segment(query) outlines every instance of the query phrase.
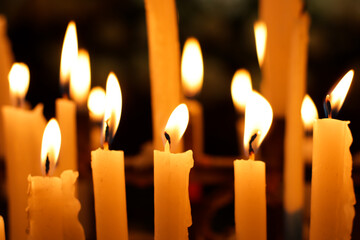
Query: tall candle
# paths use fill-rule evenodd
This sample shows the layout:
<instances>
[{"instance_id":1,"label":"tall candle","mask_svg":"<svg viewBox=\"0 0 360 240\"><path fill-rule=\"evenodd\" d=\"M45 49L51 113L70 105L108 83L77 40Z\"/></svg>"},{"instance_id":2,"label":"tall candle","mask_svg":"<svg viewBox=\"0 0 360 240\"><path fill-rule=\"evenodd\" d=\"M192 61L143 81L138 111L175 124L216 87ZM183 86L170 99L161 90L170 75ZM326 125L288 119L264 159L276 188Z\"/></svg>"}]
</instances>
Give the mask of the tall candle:
<instances>
[{"instance_id":1,"label":"tall candle","mask_svg":"<svg viewBox=\"0 0 360 240\"><path fill-rule=\"evenodd\" d=\"M49 176L53 173L59 155L61 140L61 135L59 126L55 119L51 119L45 128L42 141L41 156L41 169L44 176L33 176L29 175L28 180L29 184L28 193L28 206L26 210L28 217L28 239L40 239L77 240L85 239L85 235L82 227L77 218L81 206L78 200L74 197L75 191L75 183L79 173L67 170L62 173L60 178Z\"/></svg>"},{"instance_id":2,"label":"tall candle","mask_svg":"<svg viewBox=\"0 0 360 240\"><path fill-rule=\"evenodd\" d=\"M165 151L154 150L154 184L155 240L163 240L174 239L172 240L188 239L188 228L192 223L190 202L189 199L189 176L190 170L193 166L194 162L191 150L181 153L170 153L171 148L179 142L186 128L189 118L188 110L185 104L180 104L172 113L165 128Z\"/></svg>"},{"instance_id":3,"label":"tall candle","mask_svg":"<svg viewBox=\"0 0 360 240\"><path fill-rule=\"evenodd\" d=\"M352 165L352 157L349 149L352 142L352 138L350 130L348 127L349 121L342 121L330 118L340 109L351 83L354 73L351 69L343 78L329 95L327 95L325 104L327 119L316 120L314 124L313 141L313 165L312 169L311 202L310 235L310 240L350 239L355 211L354 206L356 201L354 192L353 181L351 177Z\"/></svg>"},{"instance_id":4,"label":"tall candle","mask_svg":"<svg viewBox=\"0 0 360 240\"><path fill-rule=\"evenodd\" d=\"M45 127L46 122L43 116L43 106L39 105L33 110L26 110L18 107L6 106L2 107L3 123L5 146L6 170L8 198L9 239L26 239L26 226L27 226L25 209L27 205L27 186L26 179L29 174L36 174L40 173L38 166L38 158L40 152L42 133ZM28 68L23 64L15 64L9 76L9 80L12 94L17 103L24 102L25 97L29 83L29 77Z\"/></svg>"},{"instance_id":5,"label":"tall candle","mask_svg":"<svg viewBox=\"0 0 360 240\"><path fill-rule=\"evenodd\" d=\"M106 97L104 121L104 149L98 149L91 152L91 163L93 178L95 208L97 240L128 239L127 215L126 204L125 176L124 169L124 155L123 151L109 151L108 146L111 142L117 130L120 119L122 106L122 99L120 87L117 79L114 73L110 73L107 80L106 89Z\"/></svg>"},{"instance_id":6,"label":"tall candle","mask_svg":"<svg viewBox=\"0 0 360 240\"><path fill-rule=\"evenodd\" d=\"M255 239L259 240L267 238L266 221L266 192L265 163L262 161L255 161L255 152L265 137L272 123L272 110L270 104L258 93L252 91L246 104L245 117L244 146L249 155L249 160L234 160L235 214L235 227L237 240L251 240Z\"/></svg>"},{"instance_id":7,"label":"tall candle","mask_svg":"<svg viewBox=\"0 0 360 240\"><path fill-rule=\"evenodd\" d=\"M180 85L180 52L178 36L178 29L176 5L174 0L145 0L149 53L150 76L151 82L151 97L153 128L153 141L155 149L161 149L163 146L162 140L159 134L164 128L168 117L174 108L182 101ZM177 151L181 151L182 145L179 143Z\"/></svg>"},{"instance_id":8,"label":"tall candle","mask_svg":"<svg viewBox=\"0 0 360 240\"><path fill-rule=\"evenodd\" d=\"M182 55L181 64L181 72L182 86L184 93L187 98L185 102L188 107L189 111L190 118L188 127L187 132L184 137L186 146L193 150L194 156L198 157L202 155L204 152L203 112L202 105L194 98L201 90L203 82L204 69L202 56L200 44L196 38L191 37L186 40L183 51Z\"/></svg>"}]
</instances>

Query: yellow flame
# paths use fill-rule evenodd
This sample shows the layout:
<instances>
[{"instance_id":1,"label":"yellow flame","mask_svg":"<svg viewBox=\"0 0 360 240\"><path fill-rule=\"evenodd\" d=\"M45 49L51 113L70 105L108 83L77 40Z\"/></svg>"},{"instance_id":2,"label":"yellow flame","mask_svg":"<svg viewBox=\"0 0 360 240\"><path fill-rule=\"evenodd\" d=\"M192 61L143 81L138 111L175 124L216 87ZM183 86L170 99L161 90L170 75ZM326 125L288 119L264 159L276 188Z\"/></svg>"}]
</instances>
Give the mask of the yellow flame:
<instances>
[{"instance_id":1,"label":"yellow flame","mask_svg":"<svg viewBox=\"0 0 360 240\"><path fill-rule=\"evenodd\" d=\"M266 51L267 33L267 28L266 24L262 21L256 21L254 25L254 29L256 45L257 54L258 58L259 66L262 67L263 62Z\"/></svg>"},{"instance_id":2,"label":"yellow flame","mask_svg":"<svg viewBox=\"0 0 360 240\"><path fill-rule=\"evenodd\" d=\"M202 54L200 44L196 38L191 37L186 40L182 56L181 67L182 84L184 93L187 97L193 97L201 90L203 82L203 74L204 74Z\"/></svg>"},{"instance_id":3,"label":"yellow flame","mask_svg":"<svg viewBox=\"0 0 360 240\"><path fill-rule=\"evenodd\" d=\"M331 107L332 111L334 111L338 112L343 104L344 101L349 89L350 85L351 85L354 74L354 69L353 71L352 69L348 71L335 87L329 96L330 98Z\"/></svg>"},{"instance_id":4,"label":"yellow flame","mask_svg":"<svg viewBox=\"0 0 360 240\"><path fill-rule=\"evenodd\" d=\"M89 92L91 83L91 79L90 60L88 52L84 49L80 49L79 52L77 60L71 72L70 89L70 94L71 98L75 100L75 102L79 105L85 105Z\"/></svg>"},{"instance_id":5,"label":"yellow flame","mask_svg":"<svg viewBox=\"0 0 360 240\"><path fill-rule=\"evenodd\" d=\"M233 102L235 106L235 107L239 113L244 113L247 99L252 92L252 88L251 77L249 73L246 69L240 69L236 71L232 80L231 87L231 93Z\"/></svg>"},{"instance_id":6,"label":"yellow flame","mask_svg":"<svg viewBox=\"0 0 360 240\"><path fill-rule=\"evenodd\" d=\"M99 87L94 87L90 92L87 104L88 104L88 108L90 113L90 117L95 121L101 122L104 116L105 108L105 91L103 88Z\"/></svg>"},{"instance_id":7,"label":"yellow flame","mask_svg":"<svg viewBox=\"0 0 360 240\"><path fill-rule=\"evenodd\" d=\"M104 121L108 124L110 132L110 137L114 136L117 130L119 123L121 115L122 107L122 96L120 86L116 75L112 72L111 71L107 79L106 87L105 106ZM104 128L105 126L107 124L104 124Z\"/></svg>"},{"instance_id":8,"label":"yellow flame","mask_svg":"<svg viewBox=\"0 0 360 240\"><path fill-rule=\"evenodd\" d=\"M176 146L178 142L179 142L185 131L187 127L189 120L189 112L186 104L180 104L174 109L169 118L165 128L165 132L170 138L171 147L172 146Z\"/></svg>"},{"instance_id":9,"label":"yellow flame","mask_svg":"<svg viewBox=\"0 0 360 240\"><path fill-rule=\"evenodd\" d=\"M318 113L315 105L313 101L310 96L306 94L303 100L301 108L301 115L304 126L307 131L308 131L312 130L314 121L316 119L318 119Z\"/></svg>"},{"instance_id":10,"label":"yellow flame","mask_svg":"<svg viewBox=\"0 0 360 240\"><path fill-rule=\"evenodd\" d=\"M48 174L45 172L45 166L47 158L49 159L50 167L49 176L54 170L58 159L61 143L61 135L60 128L57 121L53 118L48 122L48 123L44 131L42 140L41 157L41 168L43 175L44 175Z\"/></svg>"},{"instance_id":11,"label":"yellow flame","mask_svg":"<svg viewBox=\"0 0 360 240\"><path fill-rule=\"evenodd\" d=\"M68 84L70 80L71 71L77 60L78 56L78 46L77 39L76 26L74 21L72 21L68 24L64 39L62 50L60 68L60 83L63 87L64 86Z\"/></svg>"},{"instance_id":12,"label":"yellow flame","mask_svg":"<svg viewBox=\"0 0 360 240\"><path fill-rule=\"evenodd\" d=\"M245 121L244 140L244 144L245 152L248 153L249 151L249 142L253 135L256 134L258 135L252 143L252 146L255 151L260 145L265 137L267 133L270 128L273 118L273 112L271 106L267 100L257 92L253 91L248 100L245 111Z\"/></svg>"},{"instance_id":13,"label":"yellow flame","mask_svg":"<svg viewBox=\"0 0 360 240\"><path fill-rule=\"evenodd\" d=\"M23 100L24 100L25 97L27 93L29 86L30 78L30 74L28 66L24 63L14 63L12 66L8 76L9 83L11 96L16 99L17 98Z\"/></svg>"}]
</instances>

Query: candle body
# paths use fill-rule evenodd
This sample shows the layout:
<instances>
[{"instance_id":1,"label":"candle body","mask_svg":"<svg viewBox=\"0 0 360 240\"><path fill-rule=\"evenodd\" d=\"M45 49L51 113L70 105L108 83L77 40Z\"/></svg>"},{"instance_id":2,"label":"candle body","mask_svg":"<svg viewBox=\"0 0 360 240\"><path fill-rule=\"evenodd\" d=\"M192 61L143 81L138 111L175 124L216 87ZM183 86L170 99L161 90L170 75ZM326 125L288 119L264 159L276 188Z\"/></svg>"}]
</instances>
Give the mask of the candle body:
<instances>
[{"instance_id":1,"label":"candle body","mask_svg":"<svg viewBox=\"0 0 360 240\"><path fill-rule=\"evenodd\" d=\"M168 144L167 142L164 152L156 150L154 152L154 186L155 230L155 240L179 240L188 239L188 227L192 225L191 210L189 196L189 176L190 170L193 166L194 162L191 149L187 152L174 154L169 152Z\"/></svg>"},{"instance_id":2,"label":"candle body","mask_svg":"<svg viewBox=\"0 0 360 240\"><path fill-rule=\"evenodd\" d=\"M179 105L182 99L181 95L180 80L180 51L178 35L178 29L176 5L174 0L145 0L146 18L148 38L149 52L150 77L151 81L151 98L154 140L153 138L154 149L161 149L163 146L162 136L158 134L162 132L166 125L168 118L173 110ZM180 152L182 148L182 144L178 144L176 152Z\"/></svg>"},{"instance_id":3,"label":"candle body","mask_svg":"<svg viewBox=\"0 0 360 240\"><path fill-rule=\"evenodd\" d=\"M266 196L265 163L261 161L245 160L234 160L235 198L235 217L236 239L239 240L265 240L267 232L266 227Z\"/></svg>"},{"instance_id":4,"label":"candle body","mask_svg":"<svg viewBox=\"0 0 360 240\"><path fill-rule=\"evenodd\" d=\"M93 177L95 207L96 225L97 240L115 240L119 239L124 240L128 239L127 217L126 202L125 180L124 169L124 156L123 151L112 151L99 149L91 152L91 162Z\"/></svg>"},{"instance_id":5,"label":"candle body","mask_svg":"<svg viewBox=\"0 0 360 240\"><path fill-rule=\"evenodd\" d=\"M84 231L78 219L78 214L81 207L79 202L75 197L75 183L79 173L71 170L67 170L62 173L60 178L56 177L29 176L28 179L29 184L28 197L28 206L27 210L28 218L28 239L41 240L45 240L50 238L53 240L84 240L85 238Z\"/></svg>"},{"instance_id":6,"label":"candle body","mask_svg":"<svg viewBox=\"0 0 360 240\"><path fill-rule=\"evenodd\" d=\"M40 156L42 137L46 122L43 116L43 106L39 105L32 111L24 110L5 105L2 109L4 129L6 167L8 202L9 228L9 239L26 239L26 230L27 224L25 211L27 204L27 183L26 179L29 174L40 175Z\"/></svg>"},{"instance_id":7,"label":"candle body","mask_svg":"<svg viewBox=\"0 0 360 240\"><path fill-rule=\"evenodd\" d=\"M76 106L74 102L70 100L66 99L56 99L56 117L58 121L61 131L61 138L62 138L59 158L60 160L55 171L54 175L58 176L65 170L70 169L76 171L77 169L77 147L76 124Z\"/></svg>"},{"instance_id":8,"label":"candle body","mask_svg":"<svg viewBox=\"0 0 360 240\"><path fill-rule=\"evenodd\" d=\"M4 221L2 216L0 216L0 240L6 240L5 234L5 230Z\"/></svg>"},{"instance_id":9,"label":"candle body","mask_svg":"<svg viewBox=\"0 0 360 240\"><path fill-rule=\"evenodd\" d=\"M203 136L204 138L203 131L203 110L201 105L198 101L194 100L186 100L185 103L187 105L189 112L189 123L184 137L185 141L185 145L186 149L192 149L195 158L200 156L203 154L204 148L204 143Z\"/></svg>"},{"instance_id":10,"label":"candle body","mask_svg":"<svg viewBox=\"0 0 360 240\"><path fill-rule=\"evenodd\" d=\"M321 119L315 121L314 125L313 140L313 162L312 173L311 196L310 240L350 239L352 230L353 220L355 213L354 207L355 201L355 197L352 178L351 179L352 163L352 157L349 149L352 142L352 136L348 126L349 122L332 119Z\"/></svg>"}]
</instances>

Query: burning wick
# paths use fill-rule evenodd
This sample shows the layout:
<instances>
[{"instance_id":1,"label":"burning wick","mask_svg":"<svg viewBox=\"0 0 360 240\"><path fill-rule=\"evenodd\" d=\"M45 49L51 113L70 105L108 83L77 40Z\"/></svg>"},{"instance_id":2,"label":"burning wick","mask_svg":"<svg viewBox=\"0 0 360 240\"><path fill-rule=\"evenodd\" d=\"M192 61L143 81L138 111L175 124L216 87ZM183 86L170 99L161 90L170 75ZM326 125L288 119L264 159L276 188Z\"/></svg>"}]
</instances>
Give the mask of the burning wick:
<instances>
[{"instance_id":1,"label":"burning wick","mask_svg":"<svg viewBox=\"0 0 360 240\"><path fill-rule=\"evenodd\" d=\"M46 176L49 176L50 165L50 161L48 155L47 155L45 163L45 170Z\"/></svg>"},{"instance_id":2,"label":"burning wick","mask_svg":"<svg viewBox=\"0 0 360 240\"><path fill-rule=\"evenodd\" d=\"M61 88L62 97L65 99L69 99L69 87L70 89L69 85L70 85L68 81L66 84L65 82Z\"/></svg>"},{"instance_id":3,"label":"burning wick","mask_svg":"<svg viewBox=\"0 0 360 240\"><path fill-rule=\"evenodd\" d=\"M253 141L255 140L258 134L259 133L254 133L256 134L253 134L249 142L249 159L251 160L255 160L255 155L254 150L252 146Z\"/></svg>"},{"instance_id":4,"label":"burning wick","mask_svg":"<svg viewBox=\"0 0 360 240\"><path fill-rule=\"evenodd\" d=\"M109 120L108 118L105 122L105 133L104 142L103 146L105 150L108 150L109 149L110 135L109 121Z\"/></svg>"},{"instance_id":5,"label":"burning wick","mask_svg":"<svg viewBox=\"0 0 360 240\"><path fill-rule=\"evenodd\" d=\"M324 104L324 108L326 116L331 119L332 118L331 105L330 99L330 95L326 95L325 101Z\"/></svg>"},{"instance_id":6,"label":"burning wick","mask_svg":"<svg viewBox=\"0 0 360 240\"><path fill-rule=\"evenodd\" d=\"M170 136L166 131L164 134L167 141L168 141L169 145L171 144Z\"/></svg>"}]
</instances>

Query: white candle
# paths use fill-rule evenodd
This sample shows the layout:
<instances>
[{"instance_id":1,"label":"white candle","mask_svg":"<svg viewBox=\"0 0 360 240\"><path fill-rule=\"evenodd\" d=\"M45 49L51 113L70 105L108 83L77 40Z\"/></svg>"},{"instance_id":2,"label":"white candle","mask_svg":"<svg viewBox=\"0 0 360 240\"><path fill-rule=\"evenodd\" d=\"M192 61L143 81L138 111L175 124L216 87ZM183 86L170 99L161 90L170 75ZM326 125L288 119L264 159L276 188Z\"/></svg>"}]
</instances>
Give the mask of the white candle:
<instances>
[{"instance_id":1,"label":"white candle","mask_svg":"<svg viewBox=\"0 0 360 240\"><path fill-rule=\"evenodd\" d=\"M172 113L165 129L166 140L165 147L165 151L154 150L154 194L155 224L155 240L163 240L174 239L172 240L188 239L188 228L192 223L190 202L189 199L189 176L190 170L193 166L194 162L191 150L183 153L179 153L175 154L170 152L170 148L178 143L186 128L189 118L189 114L185 104L181 104Z\"/></svg>"},{"instance_id":2,"label":"white candle","mask_svg":"<svg viewBox=\"0 0 360 240\"><path fill-rule=\"evenodd\" d=\"M178 36L178 27L176 6L174 0L146 0L145 2L149 51L149 58L151 85L151 90L153 129L153 143L155 149L161 149L163 146L162 140L159 134L164 128L168 117L172 111L181 102L180 75L180 50ZM179 144L177 151L181 151L183 145Z\"/></svg>"},{"instance_id":3,"label":"white candle","mask_svg":"<svg viewBox=\"0 0 360 240\"><path fill-rule=\"evenodd\" d=\"M107 81L106 90L106 100L104 122L105 130L104 145L104 149L99 149L91 152L91 163L93 178L95 208L97 240L115 240L119 239L124 240L128 239L127 214L126 205L125 175L124 170L124 155L123 151L109 151L108 146L111 142L117 130L120 119L122 106L122 98L119 84L115 74L110 73Z\"/></svg>"},{"instance_id":4,"label":"white candle","mask_svg":"<svg viewBox=\"0 0 360 240\"><path fill-rule=\"evenodd\" d=\"M273 116L272 110L270 104L258 93L252 91L246 103L245 116L245 120L244 143L245 149L249 154L249 160L234 160L235 214L235 218L236 240L266 240L267 236L266 223L266 190L265 167L265 163L261 161L255 161L255 152L265 137L271 125Z\"/></svg>"},{"instance_id":5,"label":"white candle","mask_svg":"<svg viewBox=\"0 0 360 240\"><path fill-rule=\"evenodd\" d=\"M326 103L328 119L324 119L316 120L314 124L313 141L313 165L312 169L311 202L310 235L310 240L350 239L355 212L354 205L356 201L354 192L353 181L351 177L352 165L352 157L349 149L352 142L352 138L350 130L348 127L349 122L331 119L334 112L339 110L344 100L351 83L354 73L351 69L333 90L331 94L327 96Z\"/></svg>"}]
</instances>

